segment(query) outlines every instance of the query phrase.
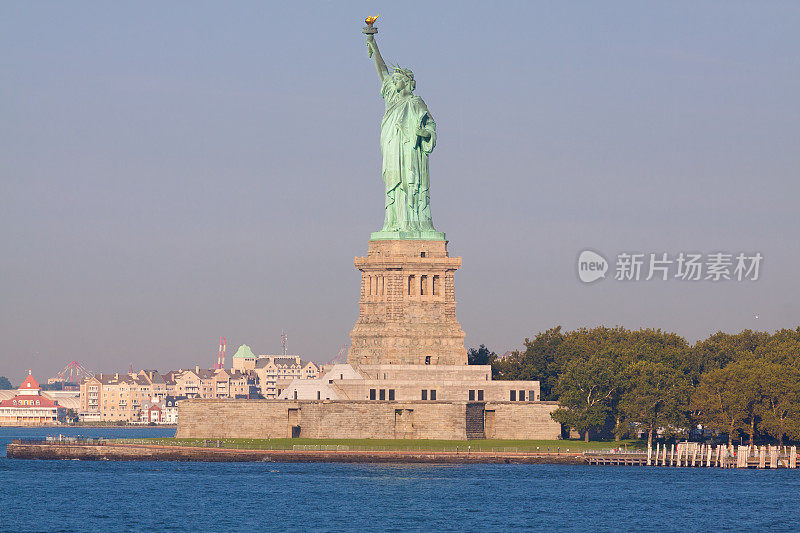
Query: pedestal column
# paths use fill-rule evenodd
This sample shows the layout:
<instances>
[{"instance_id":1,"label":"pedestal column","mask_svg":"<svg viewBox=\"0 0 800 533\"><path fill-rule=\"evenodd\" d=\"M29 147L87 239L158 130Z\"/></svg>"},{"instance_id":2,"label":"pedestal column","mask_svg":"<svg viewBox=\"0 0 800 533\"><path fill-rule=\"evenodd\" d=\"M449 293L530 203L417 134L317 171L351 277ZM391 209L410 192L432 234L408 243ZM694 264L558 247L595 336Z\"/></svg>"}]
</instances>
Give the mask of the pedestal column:
<instances>
[{"instance_id":1,"label":"pedestal column","mask_svg":"<svg viewBox=\"0 0 800 533\"><path fill-rule=\"evenodd\" d=\"M467 355L464 346L464 333L455 316L454 272L461 266L461 258L452 258L448 256L446 240L371 240L367 256L355 258L355 267L362 272L362 286L358 320L351 333L351 344L347 360L351 365L405 364L467 365ZM370 276L377 276L377 287L383 285L383 290L370 291Z\"/></svg>"}]
</instances>

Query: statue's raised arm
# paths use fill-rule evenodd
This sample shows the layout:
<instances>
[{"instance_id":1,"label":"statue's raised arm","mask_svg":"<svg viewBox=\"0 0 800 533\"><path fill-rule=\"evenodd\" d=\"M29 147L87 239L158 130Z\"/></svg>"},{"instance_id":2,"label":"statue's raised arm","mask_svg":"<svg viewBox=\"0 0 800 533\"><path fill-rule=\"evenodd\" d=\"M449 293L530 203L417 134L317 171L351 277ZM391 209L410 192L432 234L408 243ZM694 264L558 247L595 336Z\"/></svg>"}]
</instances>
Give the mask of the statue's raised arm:
<instances>
[{"instance_id":1,"label":"statue's raised arm","mask_svg":"<svg viewBox=\"0 0 800 533\"><path fill-rule=\"evenodd\" d=\"M380 53L377 43L373 34L367 34L367 45L369 56L372 57L381 82L383 82L384 78L390 73L387 66Z\"/></svg>"}]
</instances>

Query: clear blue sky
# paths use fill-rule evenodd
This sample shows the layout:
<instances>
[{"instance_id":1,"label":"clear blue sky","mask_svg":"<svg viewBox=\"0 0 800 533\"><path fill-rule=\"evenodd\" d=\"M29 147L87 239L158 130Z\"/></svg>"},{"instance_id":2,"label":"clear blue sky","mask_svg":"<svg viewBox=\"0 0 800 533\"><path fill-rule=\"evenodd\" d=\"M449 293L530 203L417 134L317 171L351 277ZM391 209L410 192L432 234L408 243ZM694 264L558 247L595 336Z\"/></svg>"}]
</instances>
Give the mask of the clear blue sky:
<instances>
[{"instance_id":1,"label":"clear blue sky","mask_svg":"<svg viewBox=\"0 0 800 533\"><path fill-rule=\"evenodd\" d=\"M524 338L554 325L660 327L696 340L718 330L773 329L800 325L798 215L800 160L800 5L796 2L311 2L190 2L2 2L0 11L0 373L18 383L29 366L43 380L75 358L94 370L111 372L134 367L166 369L214 363L219 335L228 337L229 355L242 342L259 354L279 351L281 329L287 330L290 351L319 362L331 359L345 342L356 319L359 278L351 263L383 221L378 136L383 103L361 31L364 16L380 12L378 39L385 57L415 70L418 91L436 119L440 139L431 158L433 218L464 265L456 276L457 313L471 347L483 342L498 353L520 347ZM765 257L760 280L754 283L602 282L584 286L577 278L574 261L584 247L604 252L760 251Z\"/></svg>"}]
</instances>

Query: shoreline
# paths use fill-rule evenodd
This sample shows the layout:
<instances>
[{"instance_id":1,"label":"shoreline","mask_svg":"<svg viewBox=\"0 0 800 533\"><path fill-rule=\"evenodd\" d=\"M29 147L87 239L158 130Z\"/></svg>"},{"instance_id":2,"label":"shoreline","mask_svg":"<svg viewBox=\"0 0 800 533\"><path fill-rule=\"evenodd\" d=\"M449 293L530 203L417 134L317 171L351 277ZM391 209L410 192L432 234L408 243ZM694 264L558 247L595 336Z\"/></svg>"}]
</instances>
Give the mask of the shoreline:
<instances>
[{"instance_id":1,"label":"shoreline","mask_svg":"<svg viewBox=\"0 0 800 533\"><path fill-rule=\"evenodd\" d=\"M442 451L374 450L329 451L317 450L255 450L219 448L128 444L105 444L101 445L61 443L36 444L32 443L12 443L7 446L7 457L12 459L45 460L74 460L156 461L241 462L284 462L379 463L477 464L553 464L586 465L587 461L583 453L501 452L485 452L481 451L465 452Z\"/></svg>"},{"instance_id":2,"label":"shoreline","mask_svg":"<svg viewBox=\"0 0 800 533\"><path fill-rule=\"evenodd\" d=\"M717 450L717 459L711 460L711 449L698 455L679 448L677 457L644 453L550 452L517 451L411 450L288 449L254 449L147 444L118 443L102 440L96 441L73 442L63 441L50 442L15 440L7 446L6 457L12 459L43 460L226 462L321 463L368 463L485 464L531 464L613 466L630 466L732 468L756 468L760 469L797 468L796 446L781 455L777 447L770 450L770 460L766 461L765 448L761 448L760 456L753 455L747 450L727 455L724 449Z\"/></svg>"}]
</instances>

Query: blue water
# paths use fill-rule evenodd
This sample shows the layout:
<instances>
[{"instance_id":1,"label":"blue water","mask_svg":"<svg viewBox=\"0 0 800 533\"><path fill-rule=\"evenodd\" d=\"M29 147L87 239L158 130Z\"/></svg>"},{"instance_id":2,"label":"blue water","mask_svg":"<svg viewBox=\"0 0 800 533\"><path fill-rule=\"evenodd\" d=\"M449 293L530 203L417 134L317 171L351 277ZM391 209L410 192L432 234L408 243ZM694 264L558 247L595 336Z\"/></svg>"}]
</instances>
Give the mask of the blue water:
<instances>
[{"instance_id":1,"label":"blue water","mask_svg":"<svg viewBox=\"0 0 800 533\"><path fill-rule=\"evenodd\" d=\"M604 531L635 530L685 531L698 529L800 531L800 469L779 471L530 465L478 465L460 466L138 462L24 461L0 458L0 531L308 531L404 531L408 530L499 531L511 529ZM163 436L171 431L154 428L82 430L71 432L89 436ZM0 429L0 444L12 435L48 434L54 431Z\"/></svg>"}]
</instances>

